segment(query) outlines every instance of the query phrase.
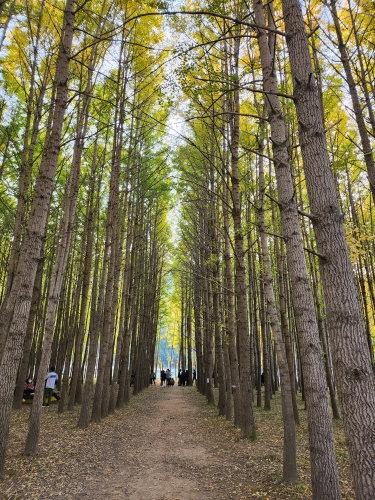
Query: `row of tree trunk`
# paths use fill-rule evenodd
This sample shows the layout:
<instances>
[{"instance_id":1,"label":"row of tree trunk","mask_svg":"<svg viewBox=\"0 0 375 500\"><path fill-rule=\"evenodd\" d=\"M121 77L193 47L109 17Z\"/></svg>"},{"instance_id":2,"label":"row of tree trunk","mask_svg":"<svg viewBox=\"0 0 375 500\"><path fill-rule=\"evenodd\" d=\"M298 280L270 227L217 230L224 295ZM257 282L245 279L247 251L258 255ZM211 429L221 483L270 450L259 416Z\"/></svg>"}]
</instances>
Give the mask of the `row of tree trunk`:
<instances>
[{"instance_id":1,"label":"row of tree trunk","mask_svg":"<svg viewBox=\"0 0 375 500\"><path fill-rule=\"evenodd\" d=\"M358 263L358 282L354 276L327 147L320 91L311 62L308 36L299 2L288 0L282 2L286 40L293 83L293 101L298 122L298 139L308 198L309 212L301 210L291 160L291 147L283 97L279 91L275 55L275 15L271 3L264 8L261 1L254 0L253 7L265 99L253 98L259 124L254 132L256 146L248 158L257 175L247 174L245 167L239 168L239 158L243 151L240 138L240 99L241 77L238 70L241 38L246 28L231 27L224 22L218 37L226 38L220 49L220 71L212 60L207 65L208 81L222 81L231 90L219 98L210 87L204 97L189 94L203 120L190 127L195 135L193 146L188 147L182 173L200 187L183 214L190 221L189 230L184 228L186 250L182 259L190 278L195 324L195 335L199 390L213 403L212 376L219 381L219 413L233 418L245 437L256 436L252 411L253 388L257 388L257 403L261 402L261 385L264 380L264 406L269 409L271 395L280 380L284 427L284 480L295 481L297 477L295 437L295 423L299 421L295 397L296 385L302 388L308 414L313 495L315 499L341 498L333 438L332 416L339 417L336 393L339 399L350 455L357 498L369 499L374 496L373 470L374 448L368 439L374 424L375 385L372 367L374 358L367 307L362 308L359 291L364 302L368 300L363 264ZM371 187L371 157L369 143L362 140ZM264 162L270 158L268 180L275 176L276 188L273 193L265 179ZM306 238L306 219L314 234L313 246ZM251 182L257 183L258 197L251 201ZM338 18L333 1L331 5L338 35ZM344 46L339 37L340 54L345 68ZM272 237L275 253L271 259L268 241ZM267 132L270 136L272 150L264 144ZM244 221L244 204L252 215ZM238 19L245 14L239 8L233 13ZM355 202L351 200L351 210L356 213ZM240 176L249 178L247 186ZM370 273L367 280L372 291ZM271 199L266 205L265 194Z\"/></svg>"},{"instance_id":2,"label":"row of tree trunk","mask_svg":"<svg viewBox=\"0 0 375 500\"><path fill-rule=\"evenodd\" d=\"M22 405L24 380L32 376L36 383L24 453L33 456L38 450L45 376L50 365L54 365L59 375L60 398L57 411L72 410L76 402L81 404L78 426L84 428L124 405L129 399L130 373L135 373L134 393L148 386L150 369L153 365L164 264L167 249L165 167L162 148L155 147L158 133L145 118L151 111L150 98L141 87L150 75L150 67L136 69L140 56L130 42L137 34L122 28L120 40L116 40L116 56L112 59L117 65L103 81L98 70L108 47L107 33L111 18L122 10L111 13L111 6L103 4L95 31L79 40L74 38L77 28L90 19L77 0L66 0L63 11L62 26L57 43L58 53L54 60L53 48L43 56L47 65L40 81L40 54L48 6L43 2L29 8L29 26L35 37L30 79L13 239L7 263L6 285L3 289L0 326L0 372L3 380L0 401L0 476L3 476L11 410ZM42 114L47 95L50 99L47 120ZM54 73L53 88L49 89L48 74ZM41 148L41 127L46 127ZM68 137L69 148L63 149L63 142ZM36 176L34 164L41 155Z\"/></svg>"}]
</instances>

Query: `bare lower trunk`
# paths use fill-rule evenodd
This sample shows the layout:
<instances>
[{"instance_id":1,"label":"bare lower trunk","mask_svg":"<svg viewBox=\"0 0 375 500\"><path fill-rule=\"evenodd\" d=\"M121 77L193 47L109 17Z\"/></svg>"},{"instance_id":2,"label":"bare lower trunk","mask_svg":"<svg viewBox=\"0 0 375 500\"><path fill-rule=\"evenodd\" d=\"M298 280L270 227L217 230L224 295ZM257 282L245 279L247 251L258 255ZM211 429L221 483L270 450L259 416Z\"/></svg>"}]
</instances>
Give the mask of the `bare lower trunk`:
<instances>
[{"instance_id":1,"label":"bare lower trunk","mask_svg":"<svg viewBox=\"0 0 375 500\"><path fill-rule=\"evenodd\" d=\"M237 324L240 374L239 378L240 384L239 423L241 430L242 437L246 438L251 437L255 438L255 425L252 405L253 397L252 390L253 384L252 384L250 339L249 334L247 299L247 285L246 281L245 256L241 215L241 197L238 165L239 159L239 116L240 112L239 93L239 88L235 88L233 95L233 116L231 124L231 139L230 143L231 155L231 180L233 207L232 212L235 235L234 247L235 253L235 291L237 306ZM234 44L235 48L234 50L232 72L238 82L239 38L236 38Z\"/></svg>"},{"instance_id":2,"label":"bare lower trunk","mask_svg":"<svg viewBox=\"0 0 375 500\"><path fill-rule=\"evenodd\" d=\"M212 378L213 368L213 360L212 356L213 346L213 335L212 328L213 326L211 308L212 307L211 300L211 294L208 276L204 276L204 283L204 332L204 358L205 374L206 378L205 383L205 391L204 393L207 399L208 404L214 404L215 400L213 390ZM208 273L207 268L205 273Z\"/></svg>"},{"instance_id":3,"label":"bare lower trunk","mask_svg":"<svg viewBox=\"0 0 375 500\"><path fill-rule=\"evenodd\" d=\"M128 226L128 230L125 247L126 254L124 270L123 289L120 324L120 334L122 334L123 338L119 371L119 387L116 404L116 407L121 408L129 401L129 355L131 338L131 334L130 330L132 322L131 319L133 315L134 294L132 293L133 287L133 254L130 250L130 243L132 239L132 226L131 222L132 214L129 214Z\"/></svg>"},{"instance_id":4,"label":"bare lower trunk","mask_svg":"<svg viewBox=\"0 0 375 500\"><path fill-rule=\"evenodd\" d=\"M263 162L263 149L264 123L260 123L260 136L259 153L259 198L258 221L260 235L263 265L263 278L266 301L274 339L276 346L280 377L282 404L282 409L284 432L283 461L283 480L287 482L295 482L298 476L296 458L296 434L293 407L291 380L290 379L285 347L277 311L274 290L272 280L272 271L267 239L264 212L264 198L265 188Z\"/></svg>"},{"instance_id":5,"label":"bare lower trunk","mask_svg":"<svg viewBox=\"0 0 375 500\"><path fill-rule=\"evenodd\" d=\"M13 403L13 408L21 408L24 389L24 383L27 377L34 378L34 373L28 373L30 362L30 355L32 347L34 326L34 323L38 308L41 301L41 290L43 271L44 263L42 258L39 262L34 286L31 307L27 328L25 341L23 347L23 352L18 374L17 379L17 385Z\"/></svg>"},{"instance_id":6,"label":"bare lower trunk","mask_svg":"<svg viewBox=\"0 0 375 500\"><path fill-rule=\"evenodd\" d=\"M99 265L98 258L96 258L95 265L92 288L90 329L89 330L89 350L85 384L84 388L83 397L80 413L77 425L79 428L84 429L88 427L90 422L90 418L91 402L94 389L94 374L96 365L96 361L99 333L99 324L100 313L96 309L97 303L96 299L97 295L98 269Z\"/></svg>"},{"instance_id":7,"label":"bare lower trunk","mask_svg":"<svg viewBox=\"0 0 375 500\"><path fill-rule=\"evenodd\" d=\"M224 232L224 254L225 276L226 309L227 313L226 320L226 334L229 344L228 349L230 364L231 392L232 392L234 408L234 424L239 427L239 379L238 360L236 334L235 321L235 301L233 279L232 263L230 247L229 232L229 217L227 203L223 203ZM224 186L226 202L228 198L228 191Z\"/></svg>"}]
</instances>

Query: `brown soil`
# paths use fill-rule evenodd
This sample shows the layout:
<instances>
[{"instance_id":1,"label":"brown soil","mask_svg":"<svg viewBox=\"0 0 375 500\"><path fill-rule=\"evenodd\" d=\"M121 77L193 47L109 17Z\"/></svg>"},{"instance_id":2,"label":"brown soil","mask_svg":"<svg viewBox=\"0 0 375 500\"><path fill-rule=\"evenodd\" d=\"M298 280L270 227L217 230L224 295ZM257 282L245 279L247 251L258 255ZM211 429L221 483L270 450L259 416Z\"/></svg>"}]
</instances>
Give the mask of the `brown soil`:
<instances>
[{"instance_id":1,"label":"brown soil","mask_svg":"<svg viewBox=\"0 0 375 500\"><path fill-rule=\"evenodd\" d=\"M0 498L5 500L18 499L49 499L56 498L102 500L182 500L211 499L220 500L257 498L262 499L311 499L305 412L301 409L302 422L298 430L298 452L299 482L291 486L281 483L282 467L282 429L278 395L274 398L271 413L255 407L257 441L240 440L232 424L217 415L217 410L207 405L204 398L192 387L161 387L155 384L136 397L132 397L128 406L85 430L76 429L79 411L78 407L71 413L57 414L56 407L44 408L39 453L37 457L24 457L22 453L27 429L28 407L14 412L8 452L5 480L0 484ZM337 454L341 477L343 499L353 500L347 452L340 422L336 426Z\"/></svg>"}]
</instances>

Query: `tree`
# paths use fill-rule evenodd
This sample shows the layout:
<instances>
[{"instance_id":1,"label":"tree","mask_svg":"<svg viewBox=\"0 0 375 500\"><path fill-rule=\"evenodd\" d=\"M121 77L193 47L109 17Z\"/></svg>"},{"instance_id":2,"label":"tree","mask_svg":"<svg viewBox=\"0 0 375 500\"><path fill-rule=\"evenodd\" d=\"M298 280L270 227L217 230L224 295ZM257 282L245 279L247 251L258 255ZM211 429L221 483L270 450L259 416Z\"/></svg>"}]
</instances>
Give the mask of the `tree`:
<instances>
[{"instance_id":1,"label":"tree","mask_svg":"<svg viewBox=\"0 0 375 500\"><path fill-rule=\"evenodd\" d=\"M315 498L322 497L327 498L331 495L339 497L339 488L333 441L333 432L324 376L323 356L320 344L314 304L303 248L298 216L297 206L289 159L287 134L279 100L277 94L278 90L273 58L269 49L270 44L265 30L259 31L258 39L263 72L263 83L267 98L276 176L278 189L278 202L281 212L282 230L286 245L288 268L292 286L292 293L296 316L297 332L300 343L310 431L310 444L313 490ZM261 2L255 2L254 7L257 22L259 26L265 26L265 18Z\"/></svg>"},{"instance_id":2,"label":"tree","mask_svg":"<svg viewBox=\"0 0 375 500\"><path fill-rule=\"evenodd\" d=\"M305 175L310 204L310 218L313 224L320 260L320 266L327 310L327 325L331 336L333 359L338 393L343 415L344 427L351 457L355 489L358 498L369 499L375 495L375 486L373 465L375 451L368 438L374 428L375 410L375 382L366 343L362 313L355 284L339 208L332 176L325 138L318 94L312 69L307 36L301 9L299 2L295 0L282 0L286 32L286 37L294 85L294 99L299 125L299 134Z\"/></svg>"},{"instance_id":3,"label":"tree","mask_svg":"<svg viewBox=\"0 0 375 500\"><path fill-rule=\"evenodd\" d=\"M259 133L259 195L258 218L262 255L262 277L264 285L268 313L270 317L271 327L275 341L277 352L278 363L280 372L280 378L284 432L283 478L287 482L295 482L298 476L297 472L296 453L296 431L293 411L292 392L292 387L287 362L285 345L281 330L281 326L277 312L275 295L272 280L272 273L271 264L266 233L265 216L265 205L264 201L265 193L265 186L263 162L264 162L264 146L265 124L261 121Z\"/></svg>"},{"instance_id":4,"label":"tree","mask_svg":"<svg viewBox=\"0 0 375 500\"><path fill-rule=\"evenodd\" d=\"M17 268L4 313L4 318L0 325L0 335L7 339L0 368L0 375L3 381L5 389L0 396L0 477L3 473L5 453L9 429L9 422L12 404L14 384L22 351L23 341L30 309L32 292L45 229L59 152L61 145L61 136L68 95L68 70L70 59L70 54L74 31L74 19L75 0L66 0L60 48L56 64L56 74L54 84L56 95L54 104L52 125L44 147L40 168L34 191L34 196L27 231L19 257Z\"/></svg>"}]
</instances>

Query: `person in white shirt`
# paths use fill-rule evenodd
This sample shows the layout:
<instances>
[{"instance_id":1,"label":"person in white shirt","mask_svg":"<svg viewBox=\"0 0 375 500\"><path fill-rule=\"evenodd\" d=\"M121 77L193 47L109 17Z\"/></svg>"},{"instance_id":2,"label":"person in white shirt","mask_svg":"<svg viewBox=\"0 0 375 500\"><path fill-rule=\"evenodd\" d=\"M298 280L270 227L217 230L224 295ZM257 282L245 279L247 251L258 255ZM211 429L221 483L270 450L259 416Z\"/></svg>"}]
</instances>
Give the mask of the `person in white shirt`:
<instances>
[{"instance_id":1,"label":"person in white shirt","mask_svg":"<svg viewBox=\"0 0 375 500\"><path fill-rule=\"evenodd\" d=\"M43 406L49 406L50 404L53 391L58 379L58 375L55 371L55 367L51 366L49 371L45 379L45 384L44 395Z\"/></svg>"}]
</instances>

